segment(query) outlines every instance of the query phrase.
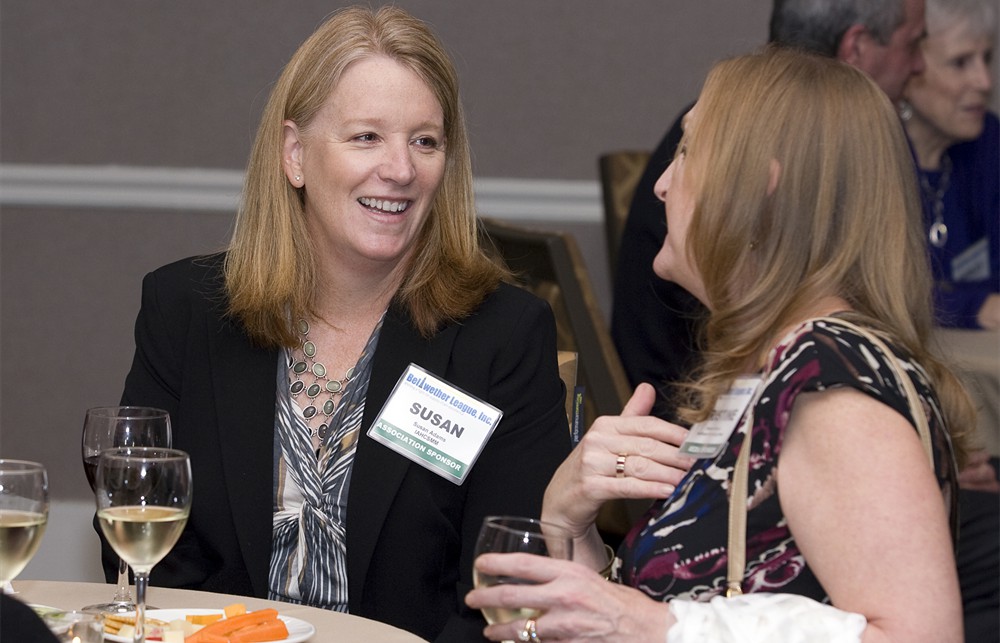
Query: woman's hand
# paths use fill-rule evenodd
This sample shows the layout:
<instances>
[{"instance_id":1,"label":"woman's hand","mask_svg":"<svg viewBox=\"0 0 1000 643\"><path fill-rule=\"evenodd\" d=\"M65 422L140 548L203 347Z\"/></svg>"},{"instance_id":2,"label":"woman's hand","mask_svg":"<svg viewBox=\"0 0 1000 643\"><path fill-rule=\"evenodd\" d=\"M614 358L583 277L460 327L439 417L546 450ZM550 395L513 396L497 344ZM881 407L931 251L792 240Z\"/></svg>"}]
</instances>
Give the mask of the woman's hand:
<instances>
[{"instance_id":1,"label":"woman's hand","mask_svg":"<svg viewBox=\"0 0 1000 643\"><path fill-rule=\"evenodd\" d=\"M959 472L958 479L960 488L977 491L1000 492L1000 481L998 481L997 473L990 461L990 455L984 451L977 451L970 454L965 467Z\"/></svg>"},{"instance_id":2,"label":"woman's hand","mask_svg":"<svg viewBox=\"0 0 1000 643\"><path fill-rule=\"evenodd\" d=\"M644 383L639 385L620 416L602 416L595 421L579 444L558 469L546 488L541 519L565 527L579 540L591 529L603 501L619 498L664 498L670 495L695 460L679 454L678 447L687 435L685 428L648 415L655 400L655 392L652 386ZM623 476L617 475L618 456L625 456Z\"/></svg>"},{"instance_id":3,"label":"woman's hand","mask_svg":"<svg viewBox=\"0 0 1000 643\"><path fill-rule=\"evenodd\" d=\"M545 642L595 640L609 642L664 643L668 629L675 621L667 604L655 601L635 589L609 581L578 563L527 554L485 554L476 559L475 568L483 573L517 577L536 584L506 584L473 590L466 597L466 604L477 610L487 606L514 608L528 607L537 609L543 614L535 619L538 639ZM519 634L525 629L525 621L520 619L513 622L488 626L483 632L491 640L519 640Z\"/></svg>"},{"instance_id":4,"label":"woman's hand","mask_svg":"<svg viewBox=\"0 0 1000 643\"><path fill-rule=\"evenodd\" d=\"M995 293L988 296L981 307L977 315L977 321L980 326L985 329L992 330L1000 329L1000 294Z\"/></svg>"},{"instance_id":5,"label":"woman's hand","mask_svg":"<svg viewBox=\"0 0 1000 643\"><path fill-rule=\"evenodd\" d=\"M994 293L987 297L976 316L976 320L982 328L989 330L995 330L1000 329L1000 294Z\"/></svg>"}]
</instances>

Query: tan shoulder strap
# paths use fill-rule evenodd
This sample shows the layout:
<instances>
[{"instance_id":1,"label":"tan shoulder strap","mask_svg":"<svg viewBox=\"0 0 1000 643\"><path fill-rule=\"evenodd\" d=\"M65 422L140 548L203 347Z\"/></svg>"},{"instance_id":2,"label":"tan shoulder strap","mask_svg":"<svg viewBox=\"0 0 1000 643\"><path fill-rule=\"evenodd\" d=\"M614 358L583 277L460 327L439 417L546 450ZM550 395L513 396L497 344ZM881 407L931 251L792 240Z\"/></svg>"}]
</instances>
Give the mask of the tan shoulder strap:
<instances>
[{"instance_id":1,"label":"tan shoulder strap","mask_svg":"<svg viewBox=\"0 0 1000 643\"><path fill-rule=\"evenodd\" d=\"M730 487L730 497L728 531L726 596L730 597L742 594L742 584L746 563L746 548L745 544L747 513L749 444L752 440L752 431L753 405L748 408L748 422L745 423L746 429L744 440L741 446Z\"/></svg>"}]
</instances>

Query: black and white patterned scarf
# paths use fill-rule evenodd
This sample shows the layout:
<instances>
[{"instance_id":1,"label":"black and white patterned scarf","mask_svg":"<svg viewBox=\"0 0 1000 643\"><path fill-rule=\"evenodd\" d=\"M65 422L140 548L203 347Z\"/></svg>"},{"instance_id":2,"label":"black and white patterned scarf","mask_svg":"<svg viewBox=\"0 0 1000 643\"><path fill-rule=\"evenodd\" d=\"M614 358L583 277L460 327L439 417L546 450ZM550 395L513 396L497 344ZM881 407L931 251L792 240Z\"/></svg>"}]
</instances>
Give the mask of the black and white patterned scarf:
<instances>
[{"instance_id":1,"label":"black and white patterned scarf","mask_svg":"<svg viewBox=\"0 0 1000 643\"><path fill-rule=\"evenodd\" d=\"M273 519L272 548L269 572L269 599L303 604L344 612L348 612L348 590L346 570L346 534L347 500L354 457L364 411L372 361L382 324L380 318L355 367L355 372L329 422L329 430L318 452L314 450L308 427L297 404L291 399L288 376L291 354L286 350L281 351L278 367L275 424Z\"/></svg>"}]
</instances>

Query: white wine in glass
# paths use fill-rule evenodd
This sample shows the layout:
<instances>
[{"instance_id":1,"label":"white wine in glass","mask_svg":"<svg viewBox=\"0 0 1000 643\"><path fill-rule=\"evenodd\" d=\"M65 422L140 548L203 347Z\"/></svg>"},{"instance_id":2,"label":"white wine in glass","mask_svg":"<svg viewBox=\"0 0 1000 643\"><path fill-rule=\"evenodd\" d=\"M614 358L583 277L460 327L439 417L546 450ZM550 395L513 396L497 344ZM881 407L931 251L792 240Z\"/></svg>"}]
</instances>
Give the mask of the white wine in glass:
<instances>
[{"instance_id":1,"label":"white wine in glass","mask_svg":"<svg viewBox=\"0 0 1000 643\"><path fill-rule=\"evenodd\" d=\"M92 407L86 411L82 437L82 455L84 470L91 488L95 490L95 478L100 454L103 450L118 447L141 446L170 448L173 444L169 412L158 408L133 406ZM110 602L86 606L83 610L121 613L134 611L135 607L129 588L128 567L124 560L119 560L118 581L115 594Z\"/></svg>"},{"instance_id":2,"label":"white wine in glass","mask_svg":"<svg viewBox=\"0 0 1000 643\"><path fill-rule=\"evenodd\" d=\"M46 526L49 506L47 472L40 463L21 460L0 459L0 589L7 591L9 584L24 568L38 549Z\"/></svg>"},{"instance_id":3,"label":"white wine in glass","mask_svg":"<svg viewBox=\"0 0 1000 643\"><path fill-rule=\"evenodd\" d=\"M510 516L490 516L485 518L478 537L475 556L487 553L526 553L568 560L572 560L573 540L569 533L560 527L529 518ZM489 624L514 622L521 619L538 618L541 614L537 609L526 607L510 609L490 607L481 611ZM474 570L474 583L476 587L488 587L500 584L526 584L530 581L514 577L485 574Z\"/></svg>"},{"instance_id":4,"label":"white wine in glass","mask_svg":"<svg viewBox=\"0 0 1000 643\"><path fill-rule=\"evenodd\" d=\"M103 534L117 554L130 565L135 575L136 597L136 623L134 643L145 642L145 595L151 570L175 545L187 521L191 506L192 492L190 461L186 452L173 449L146 447L125 447L102 451L96 475L96 495L98 521Z\"/></svg>"}]
</instances>

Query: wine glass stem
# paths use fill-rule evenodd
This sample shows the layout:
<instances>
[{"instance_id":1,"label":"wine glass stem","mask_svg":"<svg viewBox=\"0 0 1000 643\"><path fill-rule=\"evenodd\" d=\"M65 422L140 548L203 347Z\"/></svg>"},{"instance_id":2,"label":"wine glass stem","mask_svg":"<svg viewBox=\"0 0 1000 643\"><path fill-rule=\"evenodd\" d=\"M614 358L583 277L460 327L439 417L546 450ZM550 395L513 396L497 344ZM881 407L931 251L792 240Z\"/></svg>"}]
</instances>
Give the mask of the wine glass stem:
<instances>
[{"instance_id":1,"label":"wine glass stem","mask_svg":"<svg viewBox=\"0 0 1000 643\"><path fill-rule=\"evenodd\" d=\"M128 564L123 559L119 559L118 586L113 600L116 602L131 603L132 599L129 588Z\"/></svg>"},{"instance_id":2,"label":"wine glass stem","mask_svg":"<svg viewBox=\"0 0 1000 643\"><path fill-rule=\"evenodd\" d=\"M145 643L145 631L146 589L148 582L148 572L143 572L135 571L136 602L136 620L133 643Z\"/></svg>"}]
</instances>

